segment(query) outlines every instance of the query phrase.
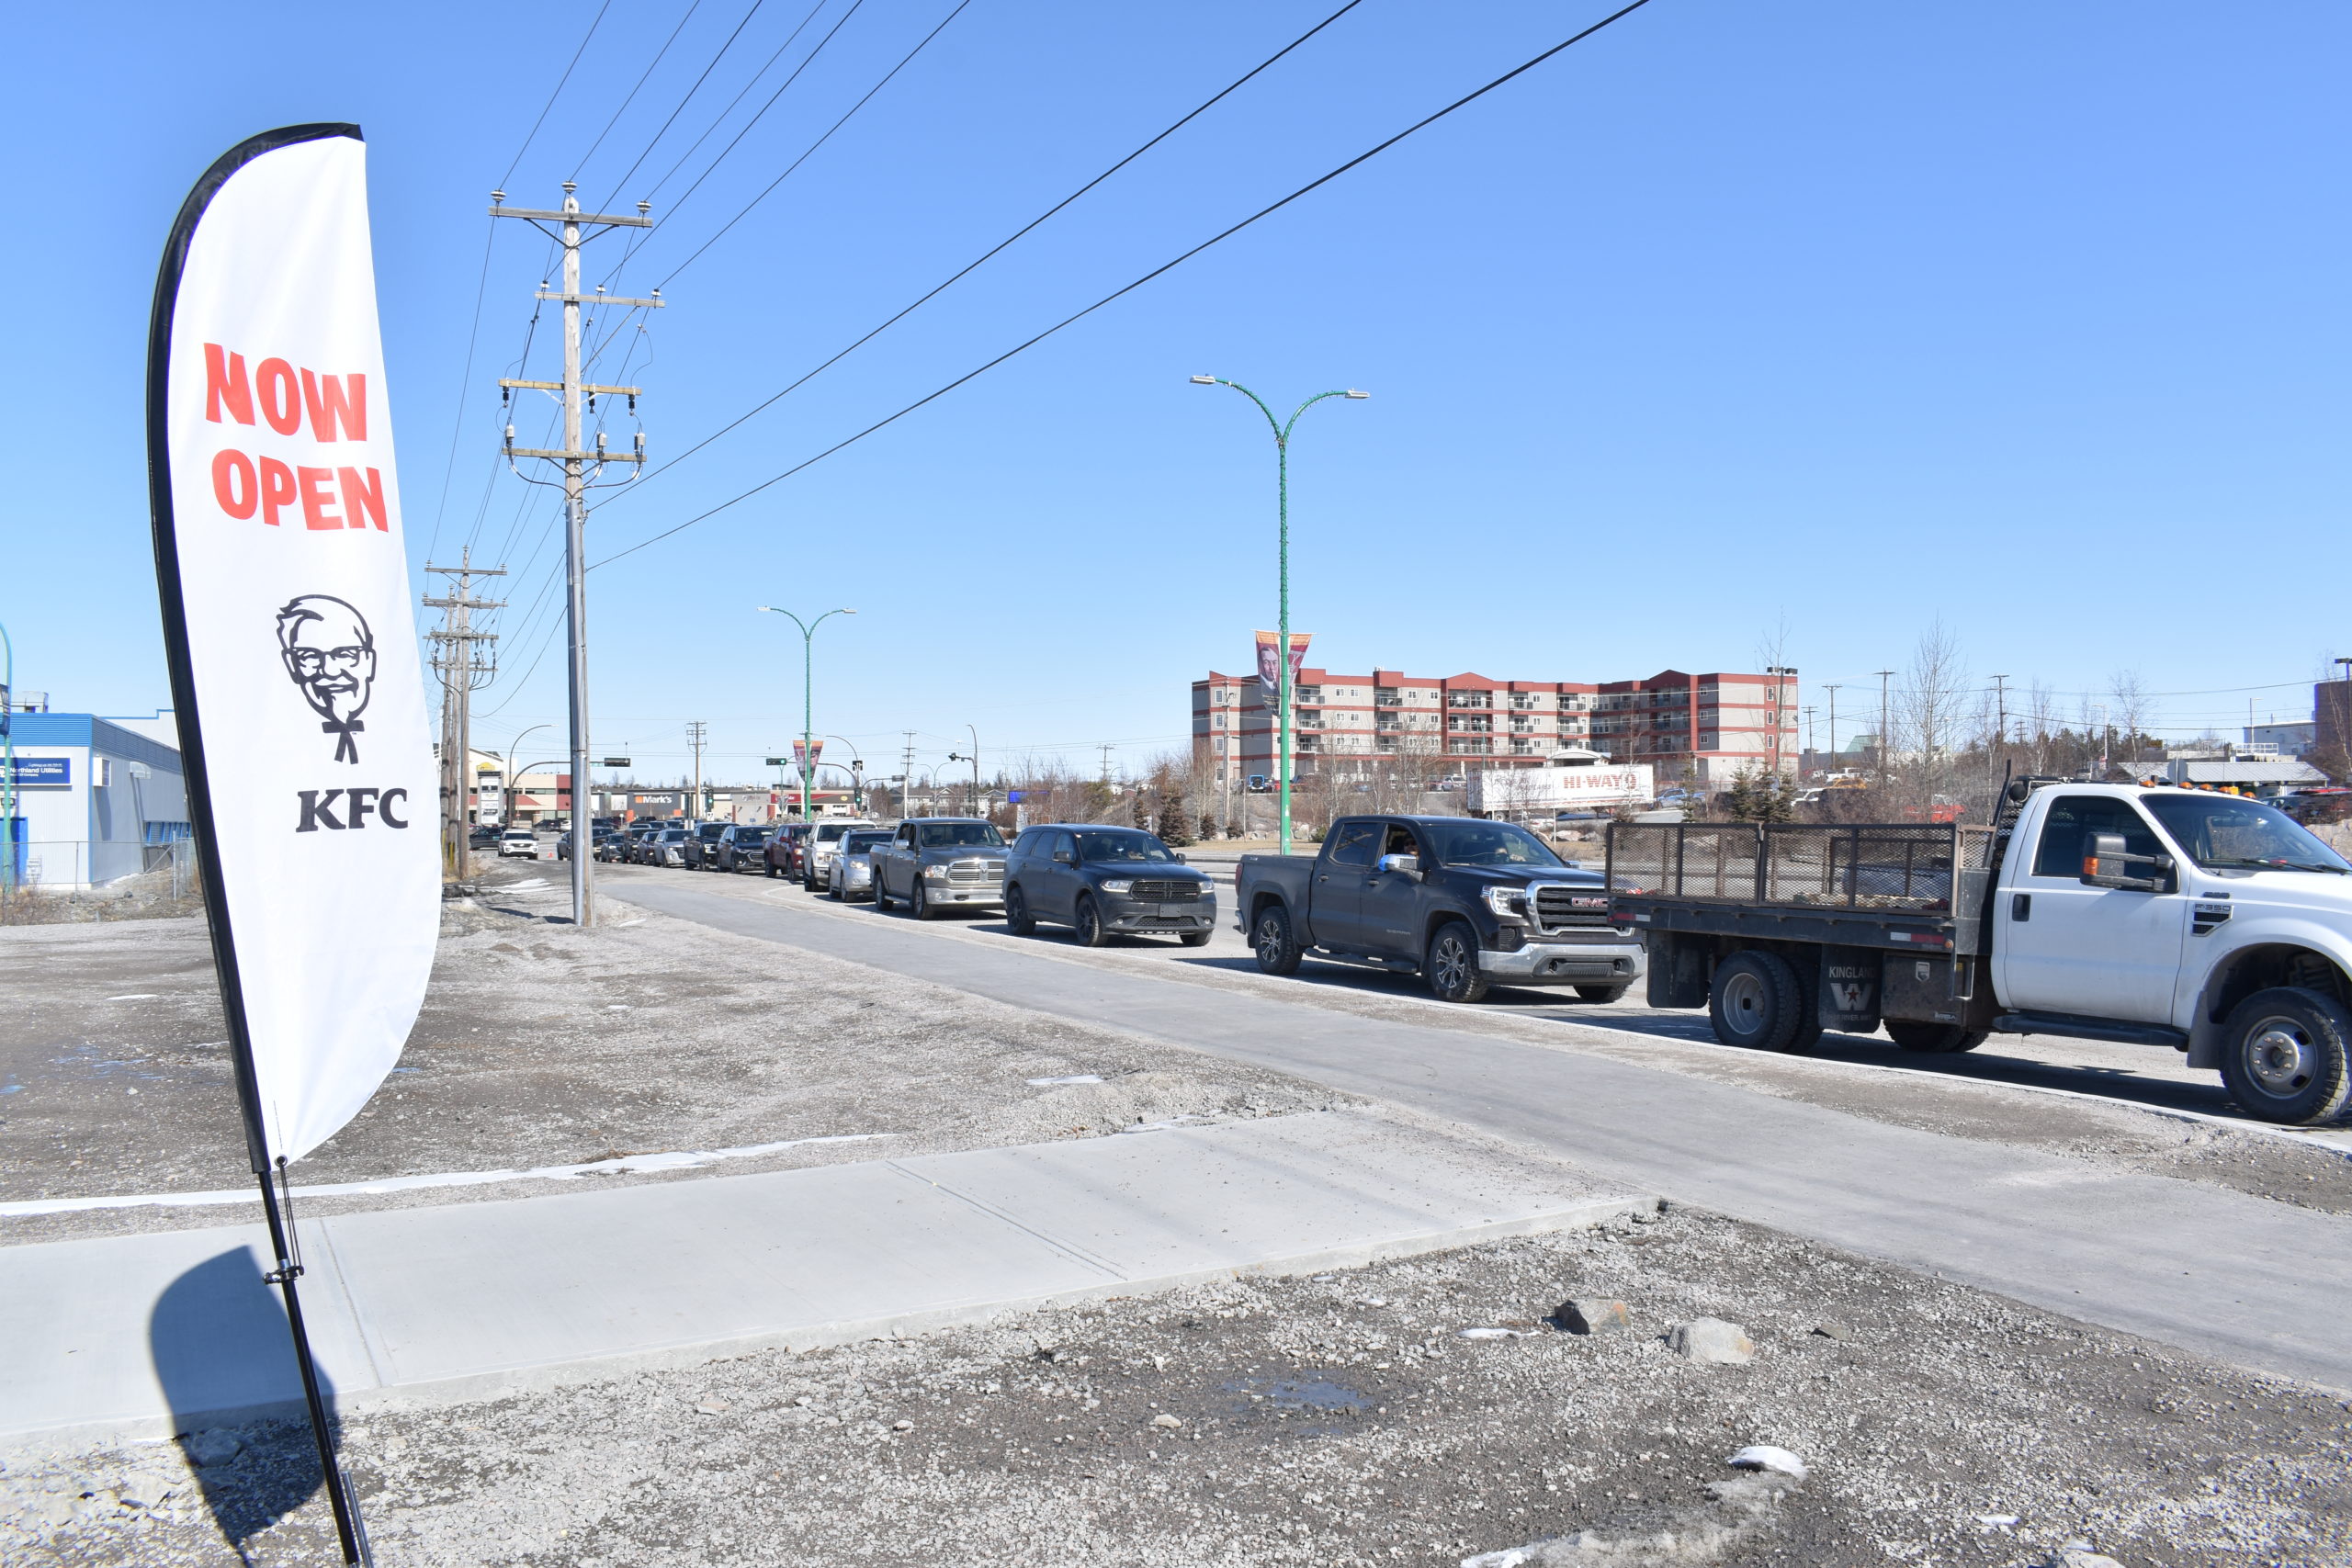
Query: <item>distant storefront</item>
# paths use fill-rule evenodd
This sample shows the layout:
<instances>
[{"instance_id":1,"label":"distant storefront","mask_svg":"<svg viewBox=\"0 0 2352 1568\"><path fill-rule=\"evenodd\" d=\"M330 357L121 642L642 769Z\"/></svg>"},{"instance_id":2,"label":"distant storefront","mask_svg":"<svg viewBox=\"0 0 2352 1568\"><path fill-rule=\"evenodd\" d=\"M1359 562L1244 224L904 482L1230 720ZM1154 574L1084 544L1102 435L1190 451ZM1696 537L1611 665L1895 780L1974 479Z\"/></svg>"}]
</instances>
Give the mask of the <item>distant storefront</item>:
<instances>
[{"instance_id":1,"label":"distant storefront","mask_svg":"<svg viewBox=\"0 0 2352 1568\"><path fill-rule=\"evenodd\" d=\"M146 719L109 719L90 715L20 712L10 715L16 784L13 829L0 870L18 883L58 888L87 888L139 874L167 853L170 843L187 835L189 815L179 752L156 736L173 733L168 715Z\"/></svg>"}]
</instances>

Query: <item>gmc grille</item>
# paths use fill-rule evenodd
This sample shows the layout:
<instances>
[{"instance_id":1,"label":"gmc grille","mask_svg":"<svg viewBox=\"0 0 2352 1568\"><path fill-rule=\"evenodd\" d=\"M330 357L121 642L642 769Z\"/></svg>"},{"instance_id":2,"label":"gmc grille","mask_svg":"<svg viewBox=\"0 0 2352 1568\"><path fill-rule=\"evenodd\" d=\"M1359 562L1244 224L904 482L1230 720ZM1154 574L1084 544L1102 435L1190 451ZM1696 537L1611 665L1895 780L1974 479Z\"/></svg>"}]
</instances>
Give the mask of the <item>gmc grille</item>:
<instances>
[{"instance_id":1,"label":"gmc grille","mask_svg":"<svg viewBox=\"0 0 2352 1568\"><path fill-rule=\"evenodd\" d=\"M1555 884L1537 884L1530 889L1532 912L1538 931L1544 933L1575 929L1605 928L1610 925L1608 895L1605 889L1577 887Z\"/></svg>"}]
</instances>

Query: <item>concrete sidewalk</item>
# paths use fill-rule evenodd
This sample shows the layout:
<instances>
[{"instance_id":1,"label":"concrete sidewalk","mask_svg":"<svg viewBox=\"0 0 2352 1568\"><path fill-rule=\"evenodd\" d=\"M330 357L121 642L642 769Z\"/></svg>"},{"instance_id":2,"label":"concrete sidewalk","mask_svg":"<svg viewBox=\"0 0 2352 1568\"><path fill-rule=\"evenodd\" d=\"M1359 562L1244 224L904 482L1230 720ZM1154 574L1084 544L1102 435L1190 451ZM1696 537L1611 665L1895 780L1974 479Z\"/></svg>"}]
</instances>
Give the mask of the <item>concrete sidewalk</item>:
<instances>
[{"instance_id":1,"label":"concrete sidewalk","mask_svg":"<svg viewBox=\"0 0 2352 1568\"><path fill-rule=\"evenodd\" d=\"M1359 1113L1326 1112L922 1157L645 1185L565 1196L358 1213L304 1223L303 1303L319 1358L342 1405L463 1398L780 1345L805 1348L971 1320L1022 1306L1121 1294L1242 1271L1300 1271L1586 1224L1650 1203L1544 1159L1520 1160ZM298 1407L299 1386L259 1226L239 1226L0 1248L0 1438L68 1443L103 1436L158 1436Z\"/></svg>"},{"instance_id":2,"label":"concrete sidewalk","mask_svg":"<svg viewBox=\"0 0 2352 1568\"><path fill-rule=\"evenodd\" d=\"M1057 960L1052 944L989 944L899 919L843 918L825 909L646 877L611 890L633 905L1030 1008L1265 1066L1485 1130L1648 1191L1997 1292L2076 1318L2171 1343L2240 1366L2352 1391L2352 1220L2175 1179L2115 1172L2058 1154L1922 1131L1606 1057L1444 1027L1448 1016L1431 1007L1427 1023L1380 1021L1286 1000Z\"/></svg>"}]
</instances>

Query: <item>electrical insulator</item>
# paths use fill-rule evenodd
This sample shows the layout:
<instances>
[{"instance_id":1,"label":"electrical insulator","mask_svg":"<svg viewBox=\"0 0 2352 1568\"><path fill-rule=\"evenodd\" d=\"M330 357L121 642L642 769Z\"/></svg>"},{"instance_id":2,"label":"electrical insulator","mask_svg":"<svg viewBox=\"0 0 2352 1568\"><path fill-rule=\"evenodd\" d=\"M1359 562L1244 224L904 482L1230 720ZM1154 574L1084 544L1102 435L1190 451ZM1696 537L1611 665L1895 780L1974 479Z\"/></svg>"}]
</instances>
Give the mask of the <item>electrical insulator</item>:
<instances>
[{"instance_id":1,"label":"electrical insulator","mask_svg":"<svg viewBox=\"0 0 2352 1568\"><path fill-rule=\"evenodd\" d=\"M505 426L504 434L505 446L510 448L514 446L514 426L510 423Z\"/></svg>"},{"instance_id":2,"label":"electrical insulator","mask_svg":"<svg viewBox=\"0 0 2352 1568\"><path fill-rule=\"evenodd\" d=\"M635 449L639 457L643 456L645 449L645 434L640 430L635 434Z\"/></svg>"},{"instance_id":3,"label":"electrical insulator","mask_svg":"<svg viewBox=\"0 0 2352 1568\"><path fill-rule=\"evenodd\" d=\"M502 407L510 406L511 393L512 388L501 387L501 398Z\"/></svg>"},{"instance_id":4,"label":"electrical insulator","mask_svg":"<svg viewBox=\"0 0 2352 1568\"><path fill-rule=\"evenodd\" d=\"M596 452L598 457L601 460L605 455L605 434L600 431L596 437Z\"/></svg>"},{"instance_id":5,"label":"electrical insulator","mask_svg":"<svg viewBox=\"0 0 2352 1568\"><path fill-rule=\"evenodd\" d=\"M631 393L628 395L628 411L633 416L636 412L635 394Z\"/></svg>"}]
</instances>

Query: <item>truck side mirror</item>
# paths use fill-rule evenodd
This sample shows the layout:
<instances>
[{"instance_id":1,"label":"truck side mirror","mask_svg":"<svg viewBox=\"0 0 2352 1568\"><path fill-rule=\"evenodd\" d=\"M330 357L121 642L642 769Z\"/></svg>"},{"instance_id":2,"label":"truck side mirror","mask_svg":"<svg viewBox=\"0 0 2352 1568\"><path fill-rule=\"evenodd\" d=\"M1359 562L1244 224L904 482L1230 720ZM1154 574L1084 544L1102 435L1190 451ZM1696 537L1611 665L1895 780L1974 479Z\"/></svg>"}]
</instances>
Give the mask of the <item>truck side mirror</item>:
<instances>
[{"instance_id":1,"label":"truck side mirror","mask_svg":"<svg viewBox=\"0 0 2352 1568\"><path fill-rule=\"evenodd\" d=\"M2114 889L2157 892L2166 890L2174 863L2170 855L2137 855L2126 852L2124 836L2111 833L2094 833L2086 839L2080 880L2084 885ZM2132 874L2128 867L2145 866L2158 873L2153 876Z\"/></svg>"}]
</instances>

